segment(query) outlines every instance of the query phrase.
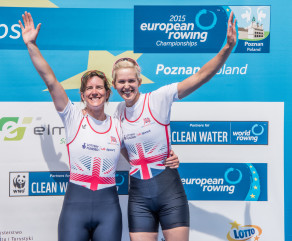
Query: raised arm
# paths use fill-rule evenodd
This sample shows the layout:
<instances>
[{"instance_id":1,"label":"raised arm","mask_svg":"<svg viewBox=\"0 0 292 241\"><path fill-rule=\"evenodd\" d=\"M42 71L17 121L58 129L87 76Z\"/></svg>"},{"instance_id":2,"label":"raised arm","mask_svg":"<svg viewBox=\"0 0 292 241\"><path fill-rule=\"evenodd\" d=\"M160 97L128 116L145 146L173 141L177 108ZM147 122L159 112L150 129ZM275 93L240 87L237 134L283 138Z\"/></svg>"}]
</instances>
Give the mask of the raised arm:
<instances>
[{"instance_id":1,"label":"raised arm","mask_svg":"<svg viewBox=\"0 0 292 241\"><path fill-rule=\"evenodd\" d=\"M233 22L233 12L231 12L228 22L227 37L227 43L217 55L203 66L197 73L184 80L178 84L178 96L180 100L196 90L211 79L220 69L226 61L236 43L237 36L236 29L236 18Z\"/></svg>"},{"instance_id":2,"label":"raised arm","mask_svg":"<svg viewBox=\"0 0 292 241\"><path fill-rule=\"evenodd\" d=\"M63 111L66 106L68 102L68 98L66 93L64 89L61 85L57 80L53 71L47 62L42 55L39 49L36 44L36 40L40 29L41 24L39 23L35 29L34 23L32 17L30 13L25 12L22 16L24 24L23 26L21 21L19 21L20 27L21 27L23 40L27 47L30 56L34 66L45 83L50 93L57 111Z\"/></svg>"}]
</instances>

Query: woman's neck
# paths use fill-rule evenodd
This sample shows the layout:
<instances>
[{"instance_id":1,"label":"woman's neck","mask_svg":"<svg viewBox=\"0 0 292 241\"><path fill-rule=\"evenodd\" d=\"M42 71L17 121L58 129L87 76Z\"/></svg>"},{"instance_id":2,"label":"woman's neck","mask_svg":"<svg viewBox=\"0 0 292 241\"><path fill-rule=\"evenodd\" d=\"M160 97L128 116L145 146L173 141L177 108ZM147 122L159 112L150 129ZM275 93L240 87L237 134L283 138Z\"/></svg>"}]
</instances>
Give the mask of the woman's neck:
<instances>
[{"instance_id":1,"label":"woman's neck","mask_svg":"<svg viewBox=\"0 0 292 241\"><path fill-rule=\"evenodd\" d=\"M126 107L131 107L135 105L138 101L140 96L140 92L138 92L134 99L135 100L129 101L127 101L129 102L125 101L126 103Z\"/></svg>"},{"instance_id":2,"label":"woman's neck","mask_svg":"<svg viewBox=\"0 0 292 241\"><path fill-rule=\"evenodd\" d=\"M106 120L106 114L104 112L104 108L100 109L90 109L86 107L84 108L85 112L97 120L102 121Z\"/></svg>"}]
</instances>

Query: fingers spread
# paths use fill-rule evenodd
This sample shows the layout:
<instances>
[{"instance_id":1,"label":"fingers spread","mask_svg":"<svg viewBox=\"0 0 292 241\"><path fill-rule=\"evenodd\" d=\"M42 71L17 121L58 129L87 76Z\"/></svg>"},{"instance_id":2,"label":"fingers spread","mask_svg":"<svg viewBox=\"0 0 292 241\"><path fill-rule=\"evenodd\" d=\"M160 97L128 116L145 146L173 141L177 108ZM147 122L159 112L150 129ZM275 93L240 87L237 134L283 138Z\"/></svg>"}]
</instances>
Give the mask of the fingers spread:
<instances>
[{"instance_id":1,"label":"fingers spread","mask_svg":"<svg viewBox=\"0 0 292 241\"><path fill-rule=\"evenodd\" d=\"M24 30L24 28L21 21L19 20L18 22L22 31Z\"/></svg>"},{"instance_id":2,"label":"fingers spread","mask_svg":"<svg viewBox=\"0 0 292 241\"><path fill-rule=\"evenodd\" d=\"M33 27L34 29L34 23L32 17L30 13L28 13L28 16L29 22Z\"/></svg>"},{"instance_id":3,"label":"fingers spread","mask_svg":"<svg viewBox=\"0 0 292 241\"><path fill-rule=\"evenodd\" d=\"M235 29L237 21L237 19L235 17L233 28Z\"/></svg>"},{"instance_id":4,"label":"fingers spread","mask_svg":"<svg viewBox=\"0 0 292 241\"><path fill-rule=\"evenodd\" d=\"M40 22L37 26L36 30L39 31L41 26L41 24Z\"/></svg>"},{"instance_id":5,"label":"fingers spread","mask_svg":"<svg viewBox=\"0 0 292 241\"><path fill-rule=\"evenodd\" d=\"M22 18L24 23L24 26L26 26L26 19L24 14L22 14Z\"/></svg>"},{"instance_id":6,"label":"fingers spread","mask_svg":"<svg viewBox=\"0 0 292 241\"><path fill-rule=\"evenodd\" d=\"M234 11L232 11L229 18L228 23L228 25L232 24L233 20L233 14L234 16L233 12Z\"/></svg>"}]
</instances>

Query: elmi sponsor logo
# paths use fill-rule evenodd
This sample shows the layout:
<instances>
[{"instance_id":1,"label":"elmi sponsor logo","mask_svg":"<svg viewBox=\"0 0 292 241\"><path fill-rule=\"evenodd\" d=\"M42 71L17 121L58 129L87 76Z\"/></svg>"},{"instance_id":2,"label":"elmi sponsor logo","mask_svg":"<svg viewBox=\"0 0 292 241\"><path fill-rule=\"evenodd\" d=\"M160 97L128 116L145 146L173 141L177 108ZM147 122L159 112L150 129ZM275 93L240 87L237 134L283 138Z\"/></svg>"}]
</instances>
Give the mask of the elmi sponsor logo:
<instances>
[{"instance_id":1,"label":"elmi sponsor logo","mask_svg":"<svg viewBox=\"0 0 292 241\"><path fill-rule=\"evenodd\" d=\"M32 131L34 135L39 136L46 135L50 136L51 135L64 135L66 129L62 126L53 126L50 124L45 125L45 124L39 126L38 124L33 123L33 119L40 120L42 119L40 117L36 118L30 117L2 117L0 120L0 140L7 141L21 141L24 139L26 131Z\"/></svg>"},{"instance_id":2,"label":"elmi sponsor logo","mask_svg":"<svg viewBox=\"0 0 292 241\"><path fill-rule=\"evenodd\" d=\"M51 124L46 124L48 125L36 126L34 127L33 131L34 135L63 135L65 130L66 129L62 126L51 126Z\"/></svg>"},{"instance_id":3,"label":"elmi sponsor logo","mask_svg":"<svg viewBox=\"0 0 292 241\"><path fill-rule=\"evenodd\" d=\"M257 241L259 240L262 233L262 229L259 226L255 225L244 225L238 224L235 220L234 222L229 224L231 224L231 229L228 233L227 236L227 240L230 241Z\"/></svg>"}]
</instances>

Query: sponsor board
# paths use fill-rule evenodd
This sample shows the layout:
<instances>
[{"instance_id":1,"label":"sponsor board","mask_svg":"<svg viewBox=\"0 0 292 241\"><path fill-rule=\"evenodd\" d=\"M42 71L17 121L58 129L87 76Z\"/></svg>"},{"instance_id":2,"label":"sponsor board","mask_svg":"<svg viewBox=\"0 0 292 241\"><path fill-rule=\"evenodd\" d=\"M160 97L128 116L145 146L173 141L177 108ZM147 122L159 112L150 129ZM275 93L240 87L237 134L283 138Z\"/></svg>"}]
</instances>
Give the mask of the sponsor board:
<instances>
[{"instance_id":1,"label":"sponsor board","mask_svg":"<svg viewBox=\"0 0 292 241\"><path fill-rule=\"evenodd\" d=\"M197 144L206 145L268 145L268 131L269 123L266 121L173 121L170 123L171 131L171 140L173 145L193 145Z\"/></svg>"},{"instance_id":2,"label":"sponsor board","mask_svg":"<svg viewBox=\"0 0 292 241\"><path fill-rule=\"evenodd\" d=\"M269 52L270 38L270 6L134 6L134 52L141 53L217 53L225 44L227 40L226 37L228 21L231 11L234 11L235 18L240 19L237 29L239 38L236 46L233 51L243 53L265 53Z\"/></svg>"},{"instance_id":3,"label":"sponsor board","mask_svg":"<svg viewBox=\"0 0 292 241\"><path fill-rule=\"evenodd\" d=\"M210 200L239 201L268 201L267 192L267 163L182 163L179 170L182 182L184 186L188 199L189 200Z\"/></svg>"},{"instance_id":4,"label":"sponsor board","mask_svg":"<svg viewBox=\"0 0 292 241\"><path fill-rule=\"evenodd\" d=\"M55 172L10 172L10 192L9 196L13 197L18 196L55 196L64 195L66 191L70 175L69 171L57 171ZM116 171L116 184L119 195L128 195L128 171Z\"/></svg>"},{"instance_id":5,"label":"sponsor board","mask_svg":"<svg viewBox=\"0 0 292 241\"><path fill-rule=\"evenodd\" d=\"M233 10L237 19L238 30L238 41L237 46L234 52L241 53L266 53L270 52L269 47L270 49L270 6L232 6L232 12Z\"/></svg>"},{"instance_id":6,"label":"sponsor board","mask_svg":"<svg viewBox=\"0 0 292 241\"><path fill-rule=\"evenodd\" d=\"M65 136L65 128L62 126L57 126L54 124L43 124L48 119L45 117L23 117L17 116L19 117L4 117L0 118L0 141L9 142L19 142L25 140L28 135L31 139L31 134L38 139L43 136L55 136L60 137L59 144L66 144L66 139L62 136Z\"/></svg>"},{"instance_id":7,"label":"sponsor board","mask_svg":"<svg viewBox=\"0 0 292 241\"><path fill-rule=\"evenodd\" d=\"M235 220L233 223L229 223L231 224L231 228L227 235L227 240L230 241L244 241L242 240L249 241L257 241L259 240L262 233L263 232L261 227L257 225L244 225L238 224Z\"/></svg>"},{"instance_id":8,"label":"sponsor board","mask_svg":"<svg viewBox=\"0 0 292 241\"><path fill-rule=\"evenodd\" d=\"M82 8L78 9L74 8L30 8L10 7L0 8L1 21L0 24L0 49L27 49L22 39L20 26L18 22L25 10L32 14L35 24L43 23L42 28L37 40L39 48L43 50L120 50L127 50L132 49L132 32L133 10L129 9L116 9ZM116 39L121 32L123 36L118 42ZM86 35L91 31L91 39ZM77 14L80 18L76 18ZM97 22L103 24L96 24Z\"/></svg>"}]
</instances>

